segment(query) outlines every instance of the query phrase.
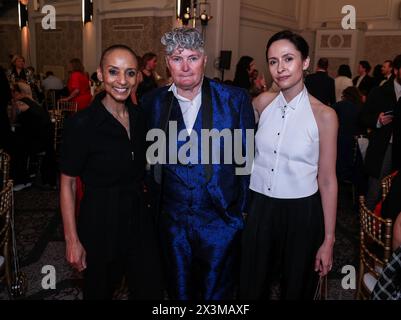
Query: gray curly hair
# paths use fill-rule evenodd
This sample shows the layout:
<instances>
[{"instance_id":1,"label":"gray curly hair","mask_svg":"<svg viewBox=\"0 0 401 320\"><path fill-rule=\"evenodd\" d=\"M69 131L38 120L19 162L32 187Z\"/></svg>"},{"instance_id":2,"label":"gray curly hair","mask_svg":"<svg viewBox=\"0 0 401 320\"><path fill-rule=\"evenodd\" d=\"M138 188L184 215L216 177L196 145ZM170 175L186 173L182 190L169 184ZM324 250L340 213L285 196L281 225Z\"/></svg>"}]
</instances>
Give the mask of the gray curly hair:
<instances>
[{"instance_id":1,"label":"gray curly hair","mask_svg":"<svg viewBox=\"0 0 401 320\"><path fill-rule=\"evenodd\" d=\"M198 51L204 54L204 42L201 33L197 29L193 28L186 28L180 27L182 28L174 28L172 31L165 33L161 39L161 43L165 46L166 55L170 55L177 49L182 50L186 49Z\"/></svg>"}]
</instances>

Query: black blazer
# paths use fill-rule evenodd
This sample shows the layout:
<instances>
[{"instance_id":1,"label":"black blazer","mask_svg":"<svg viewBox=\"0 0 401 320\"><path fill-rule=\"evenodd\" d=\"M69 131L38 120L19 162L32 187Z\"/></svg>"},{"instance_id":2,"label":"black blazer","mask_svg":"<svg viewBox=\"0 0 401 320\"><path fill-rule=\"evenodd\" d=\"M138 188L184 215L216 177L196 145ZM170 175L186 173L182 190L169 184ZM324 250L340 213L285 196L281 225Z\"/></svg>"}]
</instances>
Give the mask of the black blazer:
<instances>
[{"instance_id":1,"label":"black blazer","mask_svg":"<svg viewBox=\"0 0 401 320\"><path fill-rule=\"evenodd\" d=\"M363 93L361 94L363 94L367 96L373 88L375 86L375 82L373 78L371 76L367 75L366 74L357 88ZM353 81L354 86L356 86L357 83L360 76L358 76L354 78Z\"/></svg>"},{"instance_id":2,"label":"black blazer","mask_svg":"<svg viewBox=\"0 0 401 320\"><path fill-rule=\"evenodd\" d=\"M323 104L332 106L336 102L335 91L335 83L334 79L330 77L327 72L319 71L309 75L305 79L305 84L309 93L323 103Z\"/></svg>"},{"instance_id":3,"label":"black blazer","mask_svg":"<svg viewBox=\"0 0 401 320\"><path fill-rule=\"evenodd\" d=\"M397 145L400 141L399 132L399 111L400 105L397 106L395 91L393 81L388 81L383 86L374 88L368 97L366 103L361 112L361 122L365 127L370 128L372 132L369 138L369 144L366 155L365 162L365 167L368 174L373 177L379 178L382 165L386 149L387 149L394 127L398 128L394 132L393 142ZM398 108L397 114L392 122L389 124L380 128L377 128L377 122L380 113L390 110L395 110ZM393 159L399 159L400 150L398 150L393 145ZM392 162L394 167L395 165L397 160Z\"/></svg>"}]
</instances>

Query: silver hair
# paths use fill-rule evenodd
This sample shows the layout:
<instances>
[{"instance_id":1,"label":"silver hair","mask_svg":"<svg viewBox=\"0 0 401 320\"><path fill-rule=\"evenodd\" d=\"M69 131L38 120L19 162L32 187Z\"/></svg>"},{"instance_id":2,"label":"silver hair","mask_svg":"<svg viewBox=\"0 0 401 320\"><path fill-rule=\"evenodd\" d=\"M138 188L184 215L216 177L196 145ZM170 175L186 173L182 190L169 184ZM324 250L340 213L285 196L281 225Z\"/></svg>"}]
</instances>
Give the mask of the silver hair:
<instances>
[{"instance_id":1,"label":"silver hair","mask_svg":"<svg viewBox=\"0 0 401 320\"><path fill-rule=\"evenodd\" d=\"M182 28L176 28L169 32L165 33L161 39L161 43L165 46L166 55L170 55L177 49L182 50L187 49L197 51L204 53L204 41L201 34L197 29L193 28L186 28L180 27Z\"/></svg>"}]
</instances>

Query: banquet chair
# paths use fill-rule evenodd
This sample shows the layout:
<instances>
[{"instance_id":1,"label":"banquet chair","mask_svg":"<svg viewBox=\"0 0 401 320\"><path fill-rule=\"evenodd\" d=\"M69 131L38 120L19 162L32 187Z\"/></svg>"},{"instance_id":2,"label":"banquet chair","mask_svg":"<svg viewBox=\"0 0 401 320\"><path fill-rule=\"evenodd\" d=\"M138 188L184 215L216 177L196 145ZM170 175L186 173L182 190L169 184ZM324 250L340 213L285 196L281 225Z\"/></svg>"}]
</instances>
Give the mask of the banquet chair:
<instances>
[{"instance_id":1,"label":"banquet chair","mask_svg":"<svg viewBox=\"0 0 401 320\"><path fill-rule=\"evenodd\" d=\"M51 89L46 91L45 92L45 98L44 102L45 104L46 110L52 110L56 108L56 90Z\"/></svg>"},{"instance_id":2,"label":"banquet chair","mask_svg":"<svg viewBox=\"0 0 401 320\"><path fill-rule=\"evenodd\" d=\"M11 268L11 261L12 257L11 250L12 246L11 239L11 225L12 203L13 199L12 195L13 189L13 185L11 180L8 180L5 185L5 186L0 192L0 283L4 284L7 288L10 294L10 290L12 281Z\"/></svg>"},{"instance_id":3,"label":"banquet chair","mask_svg":"<svg viewBox=\"0 0 401 320\"><path fill-rule=\"evenodd\" d=\"M51 120L53 124L54 130L54 149L56 153L56 155L58 155L61 143L63 124L64 126L64 115L59 109L53 111L51 115Z\"/></svg>"},{"instance_id":4,"label":"banquet chair","mask_svg":"<svg viewBox=\"0 0 401 320\"><path fill-rule=\"evenodd\" d=\"M56 151L56 155L58 155L59 147L61 142L62 132L64 125L64 120L69 117L76 113L78 109L78 104L77 102L67 101L58 101L56 110L54 111L52 115L54 120L53 120L55 132L54 133L54 147Z\"/></svg>"},{"instance_id":5,"label":"banquet chair","mask_svg":"<svg viewBox=\"0 0 401 320\"><path fill-rule=\"evenodd\" d=\"M391 173L383 178L381 182L382 190L382 198L383 202L389 192L390 190L393 178L395 176L394 173Z\"/></svg>"},{"instance_id":6,"label":"banquet chair","mask_svg":"<svg viewBox=\"0 0 401 320\"><path fill-rule=\"evenodd\" d=\"M375 285L385 265L388 261L392 252L392 219L384 219L376 215L366 207L364 196L360 196L360 262L357 293L357 299L369 299Z\"/></svg>"},{"instance_id":7,"label":"banquet chair","mask_svg":"<svg viewBox=\"0 0 401 320\"><path fill-rule=\"evenodd\" d=\"M0 150L0 176L1 174L0 181L0 190L2 190L9 178L10 164L10 157L4 150Z\"/></svg>"},{"instance_id":8,"label":"banquet chair","mask_svg":"<svg viewBox=\"0 0 401 320\"><path fill-rule=\"evenodd\" d=\"M76 113L78 109L78 104L77 102L69 101L58 101L57 104L57 109L61 111L63 113Z\"/></svg>"}]
</instances>

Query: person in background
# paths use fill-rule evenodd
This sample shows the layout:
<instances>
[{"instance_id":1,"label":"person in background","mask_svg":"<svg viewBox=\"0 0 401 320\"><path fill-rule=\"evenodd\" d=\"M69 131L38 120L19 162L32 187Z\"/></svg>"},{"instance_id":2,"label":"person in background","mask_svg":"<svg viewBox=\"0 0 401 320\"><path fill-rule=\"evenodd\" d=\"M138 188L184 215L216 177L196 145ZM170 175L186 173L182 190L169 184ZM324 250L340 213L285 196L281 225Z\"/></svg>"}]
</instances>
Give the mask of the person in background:
<instances>
[{"instance_id":1,"label":"person in background","mask_svg":"<svg viewBox=\"0 0 401 320\"><path fill-rule=\"evenodd\" d=\"M379 85L382 86L382 85L393 77L393 65L391 60L385 60L382 65L381 70L382 75L384 78L380 83Z\"/></svg>"},{"instance_id":2,"label":"person in background","mask_svg":"<svg viewBox=\"0 0 401 320\"><path fill-rule=\"evenodd\" d=\"M359 63L358 72L358 76L353 79L353 85L359 89L362 94L366 97L368 96L371 90L374 86L374 82L373 78L369 75L370 69L371 71L371 66L368 61L362 60Z\"/></svg>"},{"instance_id":3,"label":"person in background","mask_svg":"<svg viewBox=\"0 0 401 320\"><path fill-rule=\"evenodd\" d=\"M342 94L345 89L351 86L353 86L351 69L350 69L349 65L344 64L340 65L337 72L337 76L335 79L336 103L342 100Z\"/></svg>"},{"instance_id":4,"label":"person in background","mask_svg":"<svg viewBox=\"0 0 401 320\"><path fill-rule=\"evenodd\" d=\"M361 122L364 127L371 130L369 137L369 144L366 152L365 163L365 170L369 177L368 188L366 195L366 205L369 210L373 210L377 203L380 197L381 181L387 175L401 167L401 65L401 55L399 55L393 60L394 79L387 82L381 86L374 88L370 94L361 112Z\"/></svg>"},{"instance_id":5,"label":"person in background","mask_svg":"<svg viewBox=\"0 0 401 320\"><path fill-rule=\"evenodd\" d=\"M9 69L7 75L10 85L12 86L18 82L24 82L28 84L31 88L32 96L35 101L41 102L43 99L43 95L40 90L37 84L34 72L34 67L25 67L25 58L20 55L14 55L11 60L11 69Z\"/></svg>"},{"instance_id":6,"label":"person in background","mask_svg":"<svg viewBox=\"0 0 401 320\"><path fill-rule=\"evenodd\" d=\"M303 80L304 71L309 67L309 46L303 37L290 31L281 31L270 37L266 47L266 56L270 72L274 81L280 89L279 93L264 92L252 101L260 116L259 124L255 139L255 156L250 184L251 198L242 244L240 299L268 299L273 282L278 278L281 285L281 298L288 300L312 300L320 277L324 276L332 269L337 205L337 182L335 168L338 124L335 111L322 103L308 93Z\"/></svg>"},{"instance_id":7,"label":"person in background","mask_svg":"<svg viewBox=\"0 0 401 320\"><path fill-rule=\"evenodd\" d=\"M69 92L69 96L60 99L59 101L70 101L77 102L78 106L78 110L82 110L86 108L91 102L92 98L89 79L87 75L88 74L84 72L84 68L79 58L71 59L68 65L69 77L67 85Z\"/></svg>"},{"instance_id":8,"label":"person in background","mask_svg":"<svg viewBox=\"0 0 401 320\"><path fill-rule=\"evenodd\" d=\"M1 91L0 98L0 149L4 148L7 152L10 147L11 131L10 120L8 114L8 106L11 101L12 97L10 86L6 74L5 70L0 66L0 93Z\"/></svg>"},{"instance_id":9,"label":"person in background","mask_svg":"<svg viewBox=\"0 0 401 320\"><path fill-rule=\"evenodd\" d=\"M333 78L328 75L328 69L329 63L327 58L321 58L318 60L316 72L305 77L305 84L308 92L324 104L331 106L336 102L335 93L335 83Z\"/></svg>"},{"instance_id":10,"label":"person in background","mask_svg":"<svg viewBox=\"0 0 401 320\"><path fill-rule=\"evenodd\" d=\"M34 156L40 152L45 152L45 156L41 169L43 184L47 184L51 186L55 186L56 182L55 162L53 146L53 132L49 115L32 97L32 92L30 86L23 82L17 82L14 86L14 91L13 96L15 108L17 109L16 128L12 138L10 175L14 181L14 191L19 191L27 187L31 186L28 163L28 158Z\"/></svg>"},{"instance_id":11,"label":"person in background","mask_svg":"<svg viewBox=\"0 0 401 320\"><path fill-rule=\"evenodd\" d=\"M30 86L35 83L34 75L30 70L25 67L25 59L23 56L19 55L15 55L12 57L11 64L11 69L8 70L7 75L9 81L11 85L13 85L17 82L24 82L30 85Z\"/></svg>"},{"instance_id":12,"label":"person in background","mask_svg":"<svg viewBox=\"0 0 401 320\"><path fill-rule=\"evenodd\" d=\"M382 75L382 70L383 66L381 64L377 64L373 69L372 77L373 79L373 87L377 87L378 86L383 82L384 78L383 73Z\"/></svg>"},{"instance_id":13,"label":"person in background","mask_svg":"<svg viewBox=\"0 0 401 320\"><path fill-rule=\"evenodd\" d=\"M139 101L147 92L152 91L158 87L157 80L155 76L155 72L157 65L157 56L154 52L145 53L141 59L141 63L142 65L141 70L142 76L142 80L138 86L137 91L137 96Z\"/></svg>"},{"instance_id":14,"label":"person in background","mask_svg":"<svg viewBox=\"0 0 401 320\"><path fill-rule=\"evenodd\" d=\"M250 90L252 85L251 78L252 75L255 69L256 64L253 58L249 56L242 56L239 60L236 66L235 76L233 81L233 85L242 88L246 89L248 91Z\"/></svg>"},{"instance_id":15,"label":"person in background","mask_svg":"<svg viewBox=\"0 0 401 320\"><path fill-rule=\"evenodd\" d=\"M97 72L93 72L90 78L91 90L92 99L93 98L100 92L104 90L104 88L103 83L99 80L97 76Z\"/></svg>"},{"instance_id":16,"label":"person in background","mask_svg":"<svg viewBox=\"0 0 401 320\"><path fill-rule=\"evenodd\" d=\"M66 243L66 259L75 268L84 274L83 299L98 300L112 299L114 291L125 275L128 286L130 299L163 299L162 277L159 269L160 263L157 256L156 235L149 217L142 209L142 196L146 157L146 121L142 108L132 106L130 95L139 71L135 53L126 45L114 45L103 51L97 73L98 77L104 84L104 90L96 95L91 105L68 119L64 129L60 165L61 174L60 191L60 203ZM84 194L80 206L80 212L77 219L75 208L75 197L76 177L81 177L84 185Z\"/></svg>"},{"instance_id":17,"label":"person in background","mask_svg":"<svg viewBox=\"0 0 401 320\"><path fill-rule=\"evenodd\" d=\"M45 79L42 80L42 86L45 91L50 90L62 90L64 87L62 80L55 76L53 72L51 71L47 71L45 75L46 75Z\"/></svg>"},{"instance_id":18,"label":"person in background","mask_svg":"<svg viewBox=\"0 0 401 320\"><path fill-rule=\"evenodd\" d=\"M334 104L333 107L337 114L339 122L336 169L337 173L337 177L340 181L353 182L357 181L358 168L356 168L355 137L356 136L362 133L359 124L359 116L362 109L362 96L356 87L350 86L343 91L342 100Z\"/></svg>"}]
</instances>

